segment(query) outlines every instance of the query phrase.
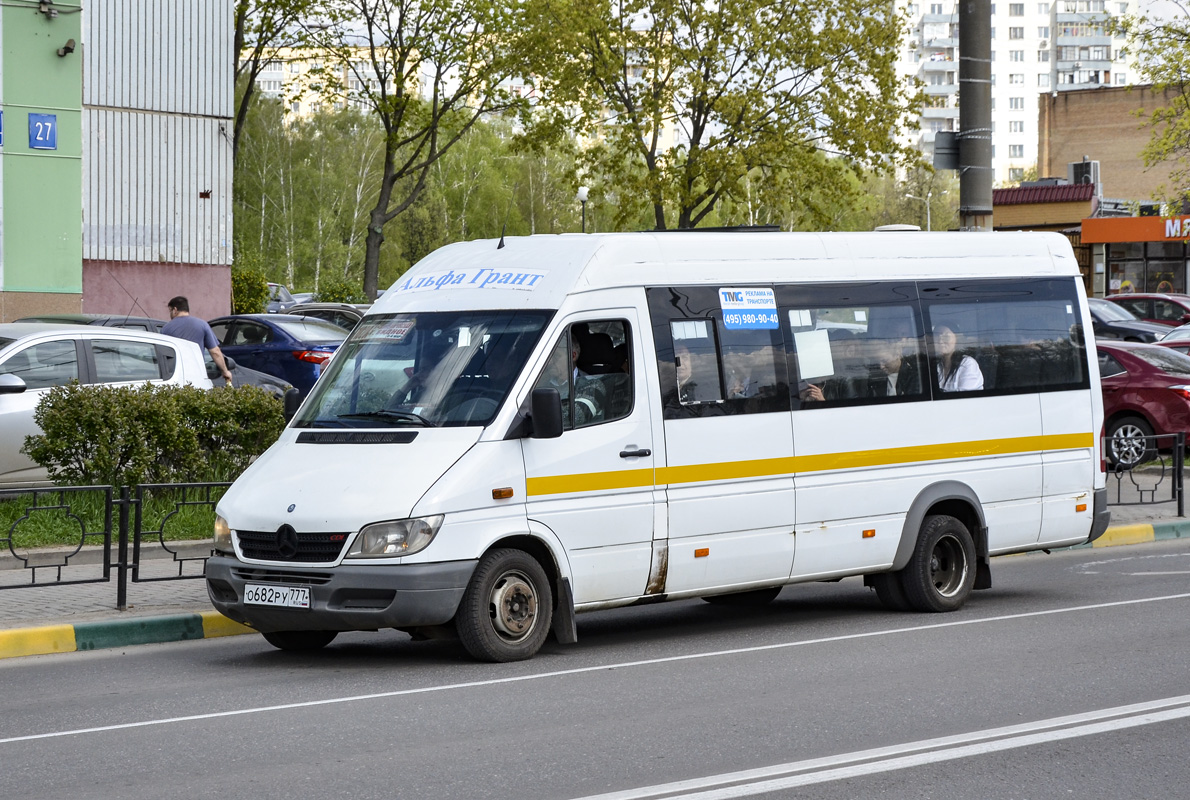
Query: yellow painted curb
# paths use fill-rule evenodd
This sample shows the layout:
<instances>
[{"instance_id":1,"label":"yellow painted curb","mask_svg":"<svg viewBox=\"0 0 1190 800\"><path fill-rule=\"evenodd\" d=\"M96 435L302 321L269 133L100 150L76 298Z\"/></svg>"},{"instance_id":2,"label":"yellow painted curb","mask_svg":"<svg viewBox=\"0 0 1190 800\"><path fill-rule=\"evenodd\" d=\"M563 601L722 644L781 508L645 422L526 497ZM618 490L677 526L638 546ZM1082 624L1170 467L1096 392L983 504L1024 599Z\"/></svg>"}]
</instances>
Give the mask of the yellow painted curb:
<instances>
[{"instance_id":1,"label":"yellow painted curb","mask_svg":"<svg viewBox=\"0 0 1190 800\"><path fill-rule=\"evenodd\" d=\"M1098 539L1093 542L1093 547L1103 547L1151 542L1155 540L1154 527L1150 524L1136 524L1132 525L1116 526L1110 528Z\"/></svg>"},{"instance_id":2,"label":"yellow painted curb","mask_svg":"<svg viewBox=\"0 0 1190 800\"><path fill-rule=\"evenodd\" d=\"M234 621L219 613L214 611L200 613L205 638L209 638L250 633L256 633L253 629Z\"/></svg>"},{"instance_id":3,"label":"yellow painted curb","mask_svg":"<svg viewBox=\"0 0 1190 800\"><path fill-rule=\"evenodd\" d=\"M55 625L40 627L0 631L0 658L5 658L66 652L72 652L77 649L73 625Z\"/></svg>"}]
</instances>

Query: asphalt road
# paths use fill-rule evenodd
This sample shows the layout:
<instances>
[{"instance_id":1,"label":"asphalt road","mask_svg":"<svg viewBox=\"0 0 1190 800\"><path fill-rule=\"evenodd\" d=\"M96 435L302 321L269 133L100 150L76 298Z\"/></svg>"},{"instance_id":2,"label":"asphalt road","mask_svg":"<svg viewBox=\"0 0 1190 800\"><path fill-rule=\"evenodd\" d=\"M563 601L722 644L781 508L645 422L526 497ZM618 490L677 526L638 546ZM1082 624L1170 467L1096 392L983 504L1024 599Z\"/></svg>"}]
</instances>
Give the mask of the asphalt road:
<instances>
[{"instance_id":1,"label":"asphalt road","mask_svg":"<svg viewBox=\"0 0 1190 800\"><path fill-rule=\"evenodd\" d=\"M252 636L0 661L0 797L41 798L524 798L885 798L1174 798L1190 796L1190 540L1004 558L993 561L994 589L977 593L962 611L942 616L886 613L857 579L787 588L771 606L756 610L729 609L692 601L580 616L578 646L548 645L534 661L505 665L472 664L454 642L413 642L399 632L343 635L323 653L285 654Z\"/></svg>"}]
</instances>

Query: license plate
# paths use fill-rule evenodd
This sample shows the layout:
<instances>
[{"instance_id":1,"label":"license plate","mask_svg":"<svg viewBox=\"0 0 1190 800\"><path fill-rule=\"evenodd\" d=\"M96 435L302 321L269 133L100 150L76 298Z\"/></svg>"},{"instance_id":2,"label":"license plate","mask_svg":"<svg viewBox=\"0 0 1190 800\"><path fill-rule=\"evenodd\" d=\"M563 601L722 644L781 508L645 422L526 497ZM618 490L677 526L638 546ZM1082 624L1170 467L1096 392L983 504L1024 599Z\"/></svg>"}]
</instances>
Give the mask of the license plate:
<instances>
[{"instance_id":1,"label":"license plate","mask_svg":"<svg viewBox=\"0 0 1190 800\"><path fill-rule=\"evenodd\" d=\"M310 609L310 587L246 584L244 592L244 603L249 604Z\"/></svg>"}]
</instances>

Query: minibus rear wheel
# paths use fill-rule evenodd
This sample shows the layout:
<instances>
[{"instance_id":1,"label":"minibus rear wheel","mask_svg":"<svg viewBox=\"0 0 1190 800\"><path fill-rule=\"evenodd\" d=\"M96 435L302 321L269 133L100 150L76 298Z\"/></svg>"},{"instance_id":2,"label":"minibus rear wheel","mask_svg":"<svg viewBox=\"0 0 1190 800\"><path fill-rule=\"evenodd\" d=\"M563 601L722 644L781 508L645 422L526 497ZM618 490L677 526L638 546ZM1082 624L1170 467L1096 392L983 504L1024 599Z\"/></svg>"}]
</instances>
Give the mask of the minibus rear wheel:
<instances>
[{"instance_id":1,"label":"minibus rear wheel","mask_svg":"<svg viewBox=\"0 0 1190 800\"><path fill-rule=\"evenodd\" d=\"M923 523L910 561L901 572L901 582L907 602L915 611L942 612L956 610L962 606L972 590L976 576L975 547L970 533L964 524L952 515L928 515Z\"/></svg>"},{"instance_id":2,"label":"minibus rear wheel","mask_svg":"<svg viewBox=\"0 0 1190 800\"><path fill-rule=\"evenodd\" d=\"M262 633L263 637L272 645L278 649L292 651L308 651L321 649L330 643L337 635L337 631L280 631Z\"/></svg>"},{"instance_id":3,"label":"minibus rear wheel","mask_svg":"<svg viewBox=\"0 0 1190 800\"><path fill-rule=\"evenodd\" d=\"M466 650L479 661L504 662L528 659L538 652L550 631L553 605L552 590L547 575L536 559L521 550L511 549L498 549L489 552L481 559L465 591L456 616L456 629Z\"/></svg>"}]
</instances>

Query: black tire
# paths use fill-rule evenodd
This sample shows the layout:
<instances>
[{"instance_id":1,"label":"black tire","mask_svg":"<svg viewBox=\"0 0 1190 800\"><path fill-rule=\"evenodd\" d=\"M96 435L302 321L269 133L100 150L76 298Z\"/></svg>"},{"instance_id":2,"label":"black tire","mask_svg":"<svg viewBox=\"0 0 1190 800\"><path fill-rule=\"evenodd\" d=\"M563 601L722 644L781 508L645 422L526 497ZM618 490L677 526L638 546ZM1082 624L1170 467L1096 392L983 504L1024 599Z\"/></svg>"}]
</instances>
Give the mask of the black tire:
<instances>
[{"instance_id":1,"label":"black tire","mask_svg":"<svg viewBox=\"0 0 1190 800\"><path fill-rule=\"evenodd\" d=\"M869 580L881 603L890 611L902 612L914 610L906 596L901 583L902 573L899 571L870 575Z\"/></svg>"},{"instance_id":2,"label":"black tire","mask_svg":"<svg viewBox=\"0 0 1190 800\"><path fill-rule=\"evenodd\" d=\"M701 597L706 602L713 605L743 607L759 607L771 603L779 594L783 587L778 586L742 592Z\"/></svg>"},{"instance_id":3,"label":"black tire","mask_svg":"<svg viewBox=\"0 0 1190 800\"><path fill-rule=\"evenodd\" d=\"M545 571L535 559L523 551L512 549L499 549L487 553L479 563L467 587L456 615L456 627L462 644L471 656L481 661L504 662L529 659L539 651L549 633L552 620L552 589Z\"/></svg>"},{"instance_id":4,"label":"black tire","mask_svg":"<svg viewBox=\"0 0 1190 800\"><path fill-rule=\"evenodd\" d=\"M1127 416L1114 420L1109 426L1106 437L1105 448L1108 461L1113 466L1117 466L1127 469L1154 458L1156 454L1152 441L1144 438L1153 436L1152 426L1144 419L1138 416Z\"/></svg>"},{"instance_id":5,"label":"black tire","mask_svg":"<svg viewBox=\"0 0 1190 800\"><path fill-rule=\"evenodd\" d=\"M975 548L970 532L958 519L948 515L930 515L924 521L910 561L900 573L900 583L910 609L927 612L945 612L960 609L972 591L977 571Z\"/></svg>"},{"instance_id":6,"label":"black tire","mask_svg":"<svg viewBox=\"0 0 1190 800\"><path fill-rule=\"evenodd\" d=\"M311 651L323 648L336 638L337 631L280 631L261 634L270 644L279 649L289 651Z\"/></svg>"}]
</instances>

